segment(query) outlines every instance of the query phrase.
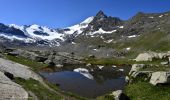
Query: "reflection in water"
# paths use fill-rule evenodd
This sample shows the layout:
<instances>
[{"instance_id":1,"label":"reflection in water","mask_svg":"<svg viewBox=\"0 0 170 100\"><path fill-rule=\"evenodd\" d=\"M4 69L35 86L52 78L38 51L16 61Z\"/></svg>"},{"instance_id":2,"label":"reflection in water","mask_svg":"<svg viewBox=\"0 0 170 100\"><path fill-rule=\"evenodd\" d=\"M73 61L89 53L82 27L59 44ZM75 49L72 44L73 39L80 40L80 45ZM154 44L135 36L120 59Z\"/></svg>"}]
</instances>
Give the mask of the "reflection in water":
<instances>
[{"instance_id":1,"label":"reflection in water","mask_svg":"<svg viewBox=\"0 0 170 100\"><path fill-rule=\"evenodd\" d=\"M81 74L86 77L86 78L91 79L93 80L94 78L89 72L87 69L83 68L76 68L78 69L74 69L74 72L80 73Z\"/></svg>"},{"instance_id":2,"label":"reflection in water","mask_svg":"<svg viewBox=\"0 0 170 100\"><path fill-rule=\"evenodd\" d=\"M125 79L121 77L122 76L116 73L116 72L111 74L111 76L116 76L114 77L110 77L110 73L104 73L100 71L96 71L91 74L94 75L94 80L89 79L81 74L77 72L69 71L60 71L62 72L47 73L41 72L40 74L45 77L48 81L57 84L59 84L59 88L67 92L72 92L85 97L94 98L101 95L105 94L111 91L123 89L125 84ZM109 78L107 78L108 76Z\"/></svg>"}]
</instances>

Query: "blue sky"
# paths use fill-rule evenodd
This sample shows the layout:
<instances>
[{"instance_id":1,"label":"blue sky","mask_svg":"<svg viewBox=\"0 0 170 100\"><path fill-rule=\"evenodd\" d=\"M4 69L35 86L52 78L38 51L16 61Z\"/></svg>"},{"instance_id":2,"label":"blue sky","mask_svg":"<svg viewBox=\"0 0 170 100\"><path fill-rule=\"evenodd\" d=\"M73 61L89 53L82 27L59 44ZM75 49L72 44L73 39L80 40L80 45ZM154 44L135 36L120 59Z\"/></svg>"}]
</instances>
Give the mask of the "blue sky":
<instances>
[{"instance_id":1,"label":"blue sky","mask_svg":"<svg viewBox=\"0 0 170 100\"><path fill-rule=\"evenodd\" d=\"M13 23L21 25L39 24L40 25L47 26L55 28L60 28L69 26L73 25L82 21L86 18L90 16L94 16L99 10L103 10L107 15L112 16L119 17L122 19L127 19L133 16L138 12L140 11L145 12L161 12L170 11L170 0L0 0L0 23L11 24Z\"/></svg>"}]
</instances>

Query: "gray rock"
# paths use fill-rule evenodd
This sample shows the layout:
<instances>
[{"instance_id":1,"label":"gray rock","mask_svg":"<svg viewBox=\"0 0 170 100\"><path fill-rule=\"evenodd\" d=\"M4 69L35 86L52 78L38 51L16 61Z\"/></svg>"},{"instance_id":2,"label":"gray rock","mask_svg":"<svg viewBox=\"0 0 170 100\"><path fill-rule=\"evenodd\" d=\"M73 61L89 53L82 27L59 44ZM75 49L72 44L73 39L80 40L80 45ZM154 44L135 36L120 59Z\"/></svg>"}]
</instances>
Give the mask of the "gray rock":
<instances>
[{"instance_id":1,"label":"gray rock","mask_svg":"<svg viewBox=\"0 0 170 100\"><path fill-rule=\"evenodd\" d=\"M139 54L135 60L138 61L152 61L154 58L158 59L162 59L168 57L169 59L170 55L170 52L162 53L148 52L144 53Z\"/></svg>"},{"instance_id":2,"label":"gray rock","mask_svg":"<svg viewBox=\"0 0 170 100\"><path fill-rule=\"evenodd\" d=\"M168 65L170 63L168 62L161 62L161 65Z\"/></svg>"},{"instance_id":3,"label":"gray rock","mask_svg":"<svg viewBox=\"0 0 170 100\"><path fill-rule=\"evenodd\" d=\"M136 71L138 72L134 72L131 76L136 79L137 78L145 78L145 80L151 79L150 78L153 72L151 71Z\"/></svg>"},{"instance_id":4,"label":"gray rock","mask_svg":"<svg viewBox=\"0 0 170 100\"><path fill-rule=\"evenodd\" d=\"M128 76L126 76L125 79L125 80L127 84L130 80Z\"/></svg>"},{"instance_id":5,"label":"gray rock","mask_svg":"<svg viewBox=\"0 0 170 100\"><path fill-rule=\"evenodd\" d=\"M62 68L64 66L60 64L57 64L56 67L58 68Z\"/></svg>"},{"instance_id":6,"label":"gray rock","mask_svg":"<svg viewBox=\"0 0 170 100\"><path fill-rule=\"evenodd\" d=\"M93 66L91 65L93 64L89 63L85 65L88 67Z\"/></svg>"},{"instance_id":7,"label":"gray rock","mask_svg":"<svg viewBox=\"0 0 170 100\"><path fill-rule=\"evenodd\" d=\"M113 95L115 100L130 100L129 97L124 94L122 90L116 90L118 91L113 91L111 95Z\"/></svg>"},{"instance_id":8,"label":"gray rock","mask_svg":"<svg viewBox=\"0 0 170 100\"><path fill-rule=\"evenodd\" d=\"M131 69L129 73L129 75L131 75L135 72L136 72L145 67L145 64L133 64Z\"/></svg>"},{"instance_id":9,"label":"gray rock","mask_svg":"<svg viewBox=\"0 0 170 100\"><path fill-rule=\"evenodd\" d=\"M159 71L161 72L156 72L152 73L151 80L150 78L150 83L154 85L161 84L165 84L170 83L170 72L169 72Z\"/></svg>"},{"instance_id":10,"label":"gray rock","mask_svg":"<svg viewBox=\"0 0 170 100\"><path fill-rule=\"evenodd\" d=\"M13 51L8 53L8 55L16 56L20 56L25 58L39 62L45 62L43 61L47 60L47 58L39 55L33 52L28 51L19 49L15 49L17 50L13 50Z\"/></svg>"},{"instance_id":11,"label":"gray rock","mask_svg":"<svg viewBox=\"0 0 170 100\"><path fill-rule=\"evenodd\" d=\"M38 75L29 69L29 67L16 63L5 59L0 58L0 71L4 72L8 72L14 75L14 77L19 77L24 79L28 79L31 78L41 82L43 82L43 79Z\"/></svg>"},{"instance_id":12,"label":"gray rock","mask_svg":"<svg viewBox=\"0 0 170 100\"><path fill-rule=\"evenodd\" d=\"M153 58L156 57L158 58L157 54L153 52L146 52L148 53L143 53L139 54L135 60L138 61L152 61Z\"/></svg>"},{"instance_id":13,"label":"gray rock","mask_svg":"<svg viewBox=\"0 0 170 100\"><path fill-rule=\"evenodd\" d=\"M19 85L13 82L8 78L1 72L0 73L0 100L27 100L28 98L28 93Z\"/></svg>"}]
</instances>

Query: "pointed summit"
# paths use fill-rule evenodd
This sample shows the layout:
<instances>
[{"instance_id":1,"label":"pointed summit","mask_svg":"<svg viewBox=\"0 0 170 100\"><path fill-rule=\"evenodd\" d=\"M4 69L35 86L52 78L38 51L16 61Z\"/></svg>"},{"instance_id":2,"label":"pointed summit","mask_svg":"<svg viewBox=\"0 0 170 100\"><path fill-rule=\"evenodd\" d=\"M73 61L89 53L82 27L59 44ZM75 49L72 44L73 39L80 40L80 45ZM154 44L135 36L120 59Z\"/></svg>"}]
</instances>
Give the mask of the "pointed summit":
<instances>
[{"instance_id":1,"label":"pointed summit","mask_svg":"<svg viewBox=\"0 0 170 100\"><path fill-rule=\"evenodd\" d=\"M96 17L101 18L107 18L107 17L101 9L96 15Z\"/></svg>"}]
</instances>

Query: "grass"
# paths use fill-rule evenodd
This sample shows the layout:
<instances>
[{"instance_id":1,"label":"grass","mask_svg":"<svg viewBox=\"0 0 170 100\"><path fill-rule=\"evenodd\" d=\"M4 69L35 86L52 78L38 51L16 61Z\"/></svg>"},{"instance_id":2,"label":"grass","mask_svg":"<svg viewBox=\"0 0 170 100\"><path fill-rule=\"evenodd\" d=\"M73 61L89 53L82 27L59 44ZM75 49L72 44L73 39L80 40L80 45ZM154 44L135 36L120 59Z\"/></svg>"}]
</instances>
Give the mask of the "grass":
<instances>
[{"instance_id":1,"label":"grass","mask_svg":"<svg viewBox=\"0 0 170 100\"><path fill-rule=\"evenodd\" d=\"M12 61L25 65L29 67L34 71L36 72L43 68L44 68L48 65L41 63L31 60L21 57L17 57L9 55L5 55L6 58Z\"/></svg>"},{"instance_id":2,"label":"grass","mask_svg":"<svg viewBox=\"0 0 170 100\"><path fill-rule=\"evenodd\" d=\"M15 78L15 80L14 81L22 86L26 91L30 91L34 93L38 98L40 100L63 100L63 98L55 93L49 90L40 83L37 81L32 79L26 80L19 78ZM32 100L33 99L30 95L29 98L29 100Z\"/></svg>"},{"instance_id":3,"label":"grass","mask_svg":"<svg viewBox=\"0 0 170 100\"><path fill-rule=\"evenodd\" d=\"M163 65L157 65L159 66L152 65L154 66L148 66L145 68L140 69L140 71L170 71L169 65L168 67Z\"/></svg>"},{"instance_id":4,"label":"grass","mask_svg":"<svg viewBox=\"0 0 170 100\"><path fill-rule=\"evenodd\" d=\"M139 62L137 63L141 63L146 65L146 67L140 69L140 71L170 71L169 65L167 66L161 64L161 62L167 62L167 60L165 59L153 59L153 61L149 61Z\"/></svg>"},{"instance_id":5,"label":"grass","mask_svg":"<svg viewBox=\"0 0 170 100\"><path fill-rule=\"evenodd\" d=\"M152 31L154 32L149 32L151 33L144 34L141 36L139 38L134 44L133 42L132 48L137 48L134 50L142 49L140 50L149 51L147 50L155 51L159 50L160 51L168 51L170 46L169 44L170 42L169 40L165 38L167 35L167 34L162 32L156 31Z\"/></svg>"},{"instance_id":6,"label":"grass","mask_svg":"<svg viewBox=\"0 0 170 100\"><path fill-rule=\"evenodd\" d=\"M101 59L93 58L88 58L90 59L86 59L86 63L90 63L94 65L124 65L139 64L147 64L145 65L149 64L156 65L162 65L160 63L164 61L165 60L160 60L146 61L141 61L137 62L134 60L133 60L126 58L99 58Z\"/></svg>"},{"instance_id":7,"label":"grass","mask_svg":"<svg viewBox=\"0 0 170 100\"><path fill-rule=\"evenodd\" d=\"M86 62L86 63L90 63L94 65L114 65L112 64L117 65L121 65L126 64L126 65L135 63L135 61L126 59L124 58L119 58L121 59L117 58L103 58L99 59L93 58L89 58L91 59L87 59Z\"/></svg>"},{"instance_id":8,"label":"grass","mask_svg":"<svg viewBox=\"0 0 170 100\"><path fill-rule=\"evenodd\" d=\"M131 100L170 100L170 86L167 85L163 86L154 86L146 82L135 82L137 83L129 84L125 89L125 93L126 91L127 96L129 96Z\"/></svg>"},{"instance_id":9,"label":"grass","mask_svg":"<svg viewBox=\"0 0 170 100\"><path fill-rule=\"evenodd\" d=\"M106 95L100 96L95 99L97 100L115 100L114 97L114 96L107 94Z\"/></svg>"},{"instance_id":10,"label":"grass","mask_svg":"<svg viewBox=\"0 0 170 100\"><path fill-rule=\"evenodd\" d=\"M66 95L70 97L72 97L78 100L91 100L91 99L79 96L79 95L74 94L70 92L66 92L62 91L55 85L48 82L45 83L49 85L47 86L51 86L50 87L64 95Z\"/></svg>"}]
</instances>

